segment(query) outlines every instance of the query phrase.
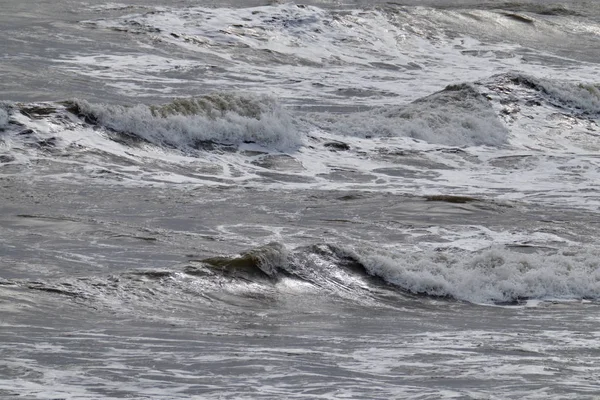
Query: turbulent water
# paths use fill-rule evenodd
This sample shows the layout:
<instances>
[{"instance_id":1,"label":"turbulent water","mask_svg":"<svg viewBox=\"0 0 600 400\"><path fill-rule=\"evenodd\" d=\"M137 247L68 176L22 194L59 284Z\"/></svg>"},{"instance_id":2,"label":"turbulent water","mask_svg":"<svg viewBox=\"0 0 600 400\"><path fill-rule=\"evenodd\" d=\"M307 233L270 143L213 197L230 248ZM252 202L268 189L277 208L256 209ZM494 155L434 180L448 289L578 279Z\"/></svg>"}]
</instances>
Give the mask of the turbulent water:
<instances>
[{"instance_id":1,"label":"turbulent water","mask_svg":"<svg viewBox=\"0 0 600 400\"><path fill-rule=\"evenodd\" d=\"M148 0L111 2L59 0L31 2L4 0L0 10L0 399L592 399L600 397L600 244L600 6L594 2L506 1L313 1L306 3L252 1Z\"/></svg>"}]
</instances>

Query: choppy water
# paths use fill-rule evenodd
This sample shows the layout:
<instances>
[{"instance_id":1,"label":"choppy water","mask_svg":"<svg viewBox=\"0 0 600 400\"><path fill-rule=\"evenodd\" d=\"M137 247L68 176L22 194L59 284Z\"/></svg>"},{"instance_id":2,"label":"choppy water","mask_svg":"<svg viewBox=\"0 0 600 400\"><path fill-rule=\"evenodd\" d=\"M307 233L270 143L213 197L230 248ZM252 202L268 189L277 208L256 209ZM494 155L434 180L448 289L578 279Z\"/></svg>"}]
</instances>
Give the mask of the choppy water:
<instances>
[{"instance_id":1,"label":"choppy water","mask_svg":"<svg viewBox=\"0 0 600 400\"><path fill-rule=\"evenodd\" d=\"M599 396L598 346L600 282L599 211L600 145L600 12L595 2L476 2L472 1L249 3L196 1L14 2L3 3L0 20L0 397L11 399L349 398L372 399L585 399Z\"/></svg>"}]
</instances>

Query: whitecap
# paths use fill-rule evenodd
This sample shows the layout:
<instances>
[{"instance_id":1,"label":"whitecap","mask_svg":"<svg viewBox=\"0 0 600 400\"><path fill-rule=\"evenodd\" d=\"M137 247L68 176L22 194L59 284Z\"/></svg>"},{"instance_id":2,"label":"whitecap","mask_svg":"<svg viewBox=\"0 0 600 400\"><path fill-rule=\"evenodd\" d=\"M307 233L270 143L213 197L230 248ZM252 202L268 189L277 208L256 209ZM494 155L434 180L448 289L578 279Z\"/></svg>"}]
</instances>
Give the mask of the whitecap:
<instances>
[{"instance_id":1,"label":"whitecap","mask_svg":"<svg viewBox=\"0 0 600 400\"><path fill-rule=\"evenodd\" d=\"M499 303L509 303L526 299L576 299L597 298L600 291L600 266L597 253L582 251L576 254L564 252L551 255L539 254L521 254L501 247L480 252L440 252L431 251L409 254L366 254L358 256L368 272L411 293L454 298L458 300L484 304Z\"/></svg>"}]
</instances>

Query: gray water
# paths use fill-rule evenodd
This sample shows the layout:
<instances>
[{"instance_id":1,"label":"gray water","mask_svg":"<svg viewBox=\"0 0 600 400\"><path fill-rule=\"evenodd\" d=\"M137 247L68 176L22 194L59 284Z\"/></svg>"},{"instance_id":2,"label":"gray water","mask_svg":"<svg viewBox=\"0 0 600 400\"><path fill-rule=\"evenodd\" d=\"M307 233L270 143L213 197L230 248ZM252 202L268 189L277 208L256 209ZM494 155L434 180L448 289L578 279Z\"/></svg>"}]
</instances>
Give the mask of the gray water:
<instances>
[{"instance_id":1,"label":"gray water","mask_svg":"<svg viewBox=\"0 0 600 400\"><path fill-rule=\"evenodd\" d=\"M305 7L270 2L162 1L40 1L32 4L7 0L0 10L0 165L0 399L260 399L264 398L343 399L595 399L600 394L599 339L600 250L598 246L600 94L596 80L600 51L600 14L594 2L399 2L313 1ZM167 104L173 115L156 116L145 105ZM192 96L201 99L200 108L181 101Z\"/></svg>"}]
</instances>

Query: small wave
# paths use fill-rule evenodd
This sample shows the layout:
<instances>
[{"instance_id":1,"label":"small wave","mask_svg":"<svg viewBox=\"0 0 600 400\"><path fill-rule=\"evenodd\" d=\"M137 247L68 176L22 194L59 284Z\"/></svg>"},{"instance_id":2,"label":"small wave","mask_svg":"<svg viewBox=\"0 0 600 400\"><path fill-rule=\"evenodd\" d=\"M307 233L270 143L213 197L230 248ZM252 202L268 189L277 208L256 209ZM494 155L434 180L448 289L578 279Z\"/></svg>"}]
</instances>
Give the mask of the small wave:
<instances>
[{"instance_id":1,"label":"small wave","mask_svg":"<svg viewBox=\"0 0 600 400\"><path fill-rule=\"evenodd\" d=\"M483 145L498 146L506 143L508 135L507 129L498 118L487 99L478 92L472 85L466 84L450 85L441 91L415 101L405 106L391 106L353 114L342 118L334 115L323 117L315 116L317 125L324 129L342 134L363 137L409 137L431 143L455 146L474 146Z\"/></svg>"},{"instance_id":2,"label":"small wave","mask_svg":"<svg viewBox=\"0 0 600 400\"><path fill-rule=\"evenodd\" d=\"M525 2L508 2L508 3L500 5L500 8L508 11L521 12L527 12L540 15L555 16L582 16L582 14L575 10L571 9L566 5L558 4L533 4Z\"/></svg>"},{"instance_id":3,"label":"small wave","mask_svg":"<svg viewBox=\"0 0 600 400\"><path fill-rule=\"evenodd\" d=\"M362 255L356 256L369 272L402 289L412 293L433 296L447 297L463 301L486 304L501 303L513 303L528 299L596 299L600 290L600 264L597 254L581 253L577 254L563 253L551 255L517 253L506 249L492 249L481 252L469 253L465 252L449 253L430 252L398 255Z\"/></svg>"},{"instance_id":4,"label":"small wave","mask_svg":"<svg viewBox=\"0 0 600 400\"><path fill-rule=\"evenodd\" d=\"M197 148L204 142L213 142L224 144L256 143L263 146L284 149L296 147L302 143L298 127L289 113L272 98L218 93L200 98L181 99L159 106L149 106L141 104L130 106L103 104L93 104L83 100L76 100L70 108L73 112L91 122L99 124L115 131L135 136L154 144L182 148L190 147Z\"/></svg>"}]
</instances>

